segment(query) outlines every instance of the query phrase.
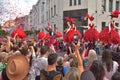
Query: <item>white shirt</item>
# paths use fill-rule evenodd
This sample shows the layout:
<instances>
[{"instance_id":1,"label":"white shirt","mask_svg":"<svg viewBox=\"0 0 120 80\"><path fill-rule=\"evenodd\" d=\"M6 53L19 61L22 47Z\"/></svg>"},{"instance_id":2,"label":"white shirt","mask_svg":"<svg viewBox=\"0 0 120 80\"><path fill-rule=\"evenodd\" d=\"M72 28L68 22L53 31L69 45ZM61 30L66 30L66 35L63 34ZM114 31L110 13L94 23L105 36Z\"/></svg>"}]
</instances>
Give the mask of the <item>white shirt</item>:
<instances>
[{"instance_id":1,"label":"white shirt","mask_svg":"<svg viewBox=\"0 0 120 80\"><path fill-rule=\"evenodd\" d=\"M107 78L110 80L111 80L111 79L114 74L118 69L118 65L119 66L117 62L115 61L113 61L113 70L109 72L108 72L106 67L104 66L106 79Z\"/></svg>"}]
</instances>

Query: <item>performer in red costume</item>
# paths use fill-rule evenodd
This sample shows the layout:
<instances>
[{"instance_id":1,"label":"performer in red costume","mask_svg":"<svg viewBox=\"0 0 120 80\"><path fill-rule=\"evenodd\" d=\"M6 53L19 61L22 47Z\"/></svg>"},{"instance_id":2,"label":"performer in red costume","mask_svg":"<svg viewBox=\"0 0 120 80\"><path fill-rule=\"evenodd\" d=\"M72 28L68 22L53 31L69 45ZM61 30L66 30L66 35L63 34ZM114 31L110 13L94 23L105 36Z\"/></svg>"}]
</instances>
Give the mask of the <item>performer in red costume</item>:
<instances>
[{"instance_id":1,"label":"performer in red costume","mask_svg":"<svg viewBox=\"0 0 120 80\"><path fill-rule=\"evenodd\" d=\"M85 42L89 42L92 43L90 42L95 43L97 40L98 42L99 37L99 33L95 28L93 23L92 22L94 19L94 17L88 14L85 16L91 21L87 27L88 29L84 34L84 40Z\"/></svg>"},{"instance_id":2,"label":"performer in red costume","mask_svg":"<svg viewBox=\"0 0 120 80\"><path fill-rule=\"evenodd\" d=\"M22 39L26 37L26 35L24 31L20 28L19 27L17 28L13 31L11 35L13 36L11 37L15 37L16 35L17 38L21 38Z\"/></svg>"},{"instance_id":3,"label":"performer in red costume","mask_svg":"<svg viewBox=\"0 0 120 80\"><path fill-rule=\"evenodd\" d=\"M111 16L111 20L109 24L109 27L103 29L100 33L99 37L100 41L101 41L107 44L107 45L110 44L118 44L120 42L120 38L118 32L114 29L120 29L116 26L115 25L114 21L116 21L113 19L118 18L118 16L120 13L118 10L116 10L112 12L110 16Z\"/></svg>"},{"instance_id":4,"label":"performer in red costume","mask_svg":"<svg viewBox=\"0 0 120 80\"><path fill-rule=\"evenodd\" d=\"M74 40L74 35L77 35L79 40L82 36L80 32L76 29L75 23L75 19L73 18L65 17L65 21L67 22L67 28L65 29L64 40L66 42L70 43L71 44ZM70 25L71 22L72 25Z\"/></svg>"}]
</instances>

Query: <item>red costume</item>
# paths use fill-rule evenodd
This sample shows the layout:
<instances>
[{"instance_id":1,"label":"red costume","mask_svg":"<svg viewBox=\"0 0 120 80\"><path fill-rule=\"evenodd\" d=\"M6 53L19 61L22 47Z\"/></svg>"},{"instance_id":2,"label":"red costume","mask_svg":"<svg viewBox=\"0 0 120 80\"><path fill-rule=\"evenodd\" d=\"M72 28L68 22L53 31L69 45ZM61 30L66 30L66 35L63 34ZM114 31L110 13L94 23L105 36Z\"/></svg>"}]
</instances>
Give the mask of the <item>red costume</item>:
<instances>
[{"instance_id":1,"label":"red costume","mask_svg":"<svg viewBox=\"0 0 120 80\"><path fill-rule=\"evenodd\" d=\"M94 28L94 24L92 23L90 23L88 27L90 28L84 33L84 41L87 42L93 42L94 43L98 40L99 36L99 32ZM88 14L86 14L86 17L91 21L95 20L94 19L94 17Z\"/></svg>"},{"instance_id":2,"label":"red costume","mask_svg":"<svg viewBox=\"0 0 120 80\"><path fill-rule=\"evenodd\" d=\"M110 44L110 43L117 44L120 42L120 38L118 33L114 28L114 23L110 23L110 26L111 30L108 29L110 28L105 28L100 32L100 36L99 37L100 41Z\"/></svg>"},{"instance_id":3,"label":"red costume","mask_svg":"<svg viewBox=\"0 0 120 80\"><path fill-rule=\"evenodd\" d=\"M74 26L75 23L74 18L68 18L67 16L66 21L66 22L70 22L70 20L73 25L72 26L68 26L68 30L64 35L64 41L70 43L72 43L74 40L74 35L77 34L79 39L82 37L81 33L77 30L75 24Z\"/></svg>"},{"instance_id":4,"label":"red costume","mask_svg":"<svg viewBox=\"0 0 120 80\"><path fill-rule=\"evenodd\" d=\"M112 44L118 44L120 42L120 38L118 32L115 30L114 25L115 27L114 21L111 21L109 25L109 28L104 28L100 33L99 37L100 41L104 42L108 44L114 43ZM112 12L111 17L114 18L118 18L118 14L120 14L120 12L118 10L114 10L116 11Z\"/></svg>"},{"instance_id":5,"label":"red costume","mask_svg":"<svg viewBox=\"0 0 120 80\"><path fill-rule=\"evenodd\" d=\"M93 42L94 43L98 40L99 36L99 32L94 28L94 24L89 24L90 29L87 30L84 34L84 41L87 42Z\"/></svg>"},{"instance_id":6,"label":"red costume","mask_svg":"<svg viewBox=\"0 0 120 80\"><path fill-rule=\"evenodd\" d=\"M93 42L94 43L98 40L99 36L99 32L94 28L94 24L92 23L89 24L89 28L84 34L84 41L87 42ZM88 14L85 16L91 21L95 20L94 19L94 17Z\"/></svg>"},{"instance_id":7,"label":"red costume","mask_svg":"<svg viewBox=\"0 0 120 80\"><path fill-rule=\"evenodd\" d=\"M15 37L16 35L17 38L21 38L22 39L26 37L26 35L24 31L20 28L18 28L14 30L11 35L13 36L11 37Z\"/></svg>"}]
</instances>

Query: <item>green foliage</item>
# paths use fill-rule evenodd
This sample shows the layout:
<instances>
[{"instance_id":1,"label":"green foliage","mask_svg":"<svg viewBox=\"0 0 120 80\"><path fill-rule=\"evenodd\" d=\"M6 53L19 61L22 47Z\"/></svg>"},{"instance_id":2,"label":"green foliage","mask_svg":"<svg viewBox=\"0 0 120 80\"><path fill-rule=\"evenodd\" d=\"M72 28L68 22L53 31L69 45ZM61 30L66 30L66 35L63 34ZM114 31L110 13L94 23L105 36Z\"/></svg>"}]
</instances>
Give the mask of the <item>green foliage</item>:
<instances>
[{"instance_id":1,"label":"green foliage","mask_svg":"<svg viewBox=\"0 0 120 80\"><path fill-rule=\"evenodd\" d=\"M30 30L26 30L25 32L27 36L28 35L34 34L34 31Z\"/></svg>"},{"instance_id":2,"label":"green foliage","mask_svg":"<svg viewBox=\"0 0 120 80\"><path fill-rule=\"evenodd\" d=\"M0 36L5 36L9 34L10 33L8 33L5 31L0 29Z\"/></svg>"}]
</instances>

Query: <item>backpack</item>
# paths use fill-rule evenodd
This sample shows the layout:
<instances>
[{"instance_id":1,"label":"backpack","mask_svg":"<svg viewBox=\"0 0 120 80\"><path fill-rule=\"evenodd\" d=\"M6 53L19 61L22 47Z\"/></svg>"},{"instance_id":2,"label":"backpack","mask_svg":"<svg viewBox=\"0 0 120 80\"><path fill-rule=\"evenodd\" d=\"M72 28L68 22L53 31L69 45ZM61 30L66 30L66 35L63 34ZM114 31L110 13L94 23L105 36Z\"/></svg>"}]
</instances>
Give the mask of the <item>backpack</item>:
<instances>
[{"instance_id":1,"label":"backpack","mask_svg":"<svg viewBox=\"0 0 120 80\"><path fill-rule=\"evenodd\" d=\"M63 66L56 66L56 70L60 72L61 72L61 73L64 77L64 70Z\"/></svg>"},{"instance_id":2,"label":"backpack","mask_svg":"<svg viewBox=\"0 0 120 80\"><path fill-rule=\"evenodd\" d=\"M40 73L40 80L62 80L62 76L60 72L54 71L50 71L48 72L44 70L41 70Z\"/></svg>"}]
</instances>

